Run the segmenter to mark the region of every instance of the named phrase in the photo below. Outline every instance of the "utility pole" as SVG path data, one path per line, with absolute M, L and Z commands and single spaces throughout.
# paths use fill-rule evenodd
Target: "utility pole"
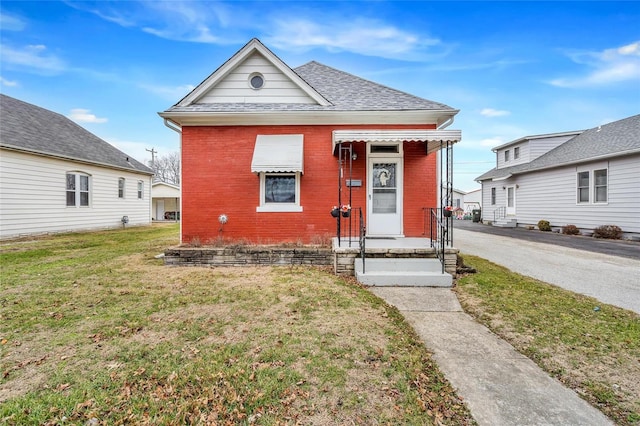
M 155 154 L 158 152 L 153 148 L 151 149 L 144 149 L 147 151 L 151 153 L 152 157 L 151 164 L 151 168 L 155 170 L 154 168 L 155 166 Z

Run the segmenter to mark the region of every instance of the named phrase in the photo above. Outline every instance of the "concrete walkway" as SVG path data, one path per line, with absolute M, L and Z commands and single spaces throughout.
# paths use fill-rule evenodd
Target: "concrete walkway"
M 447 378 L 467 404 L 478 424 L 490 426 L 561 425 L 573 426 L 612 425 L 606 416 L 583 400 L 574 392 L 550 377 L 530 360 L 517 352 L 514 348 L 463 312 L 455 294 L 449 289 L 409 287 L 379 287 L 369 289 L 388 303 L 397 307 L 434 354 L 434 359 Z
M 634 259 L 591 252 L 552 244 L 527 241 L 514 236 L 527 233 L 523 231 L 512 231 L 514 237 L 502 236 L 466 230 L 454 229 L 454 245 L 463 254 L 469 254 L 478 256 L 503 266 L 515 272 L 532 277 L 577 293 L 593 297 L 602 302 L 640 313 L 640 256 Z

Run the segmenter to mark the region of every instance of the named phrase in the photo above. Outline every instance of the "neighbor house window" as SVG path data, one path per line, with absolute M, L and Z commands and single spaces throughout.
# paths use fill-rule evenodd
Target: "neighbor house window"
M 504 155 L 504 161 L 506 162 L 510 161 L 510 152 L 509 150 L 505 150 Z
M 517 159 L 519 159 L 520 155 L 520 147 L 515 147 L 514 150 L 514 160 Z
M 125 178 L 119 178 L 118 181 L 118 198 L 124 198 L 125 196 Z
M 81 173 L 66 173 L 66 206 L 71 207 L 88 207 L 90 198 L 89 193 L 90 189 L 89 182 L 89 175 Z
M 578 172 L 577 177 L 577 199 L 578 203 L 589 203 L 589 184 L 590 178 L 589 180 L 590 171 L 585 171 L 583 172 Z
M 602 203 L 607 202 L 607 172 L 606 168 L 601 170 L 594 170 L 594 200 L 597 204 L 599 202 Z
M 300 173 L 260 173 L 261 187 L 261 196 L 260 205 L 256 211 L 302 211 L 300 204 Z
M 142 181 L 138 181 L 137 188 L 137 198 L 139 199 L 143 199 L 144 187 L 144 182 Z
M 496 205 L 496 188 L 494 187 L 492 188 L 491 189 L 491 205 Z

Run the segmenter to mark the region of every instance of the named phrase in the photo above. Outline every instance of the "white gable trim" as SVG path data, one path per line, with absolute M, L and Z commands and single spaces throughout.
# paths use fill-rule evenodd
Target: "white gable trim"
M 240 64 L 256 51 L 262 55 L 276 67 L 281 72 L 294 82 L 299 88 L 320 105 L 325 106 L 332 105 L 328 101 L 300 77 L 288 66 L 258 40 L 254 38 L 241 49 L 200 84 L 177 104 L 179 106 L 187 106 L 197 102 L 200 99 Z

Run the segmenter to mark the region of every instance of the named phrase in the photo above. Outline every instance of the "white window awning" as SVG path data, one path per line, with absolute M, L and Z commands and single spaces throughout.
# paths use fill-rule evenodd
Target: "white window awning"
M 285 135 L 257 135 L 251 166 L 251 171 L 256 173 L 265 172 L 298 172 L 303 173 L 303 134 L 287 134 Z

